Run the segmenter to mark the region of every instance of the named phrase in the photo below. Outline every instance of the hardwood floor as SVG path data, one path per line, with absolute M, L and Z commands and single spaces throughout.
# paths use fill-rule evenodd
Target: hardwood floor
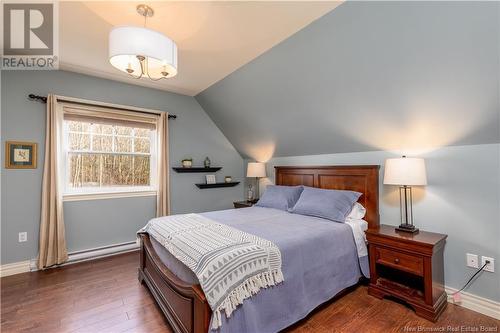
M 1 332 L 80 332 L 84 333 L 97 332 L 132 332 L 167 333 L 171 331 L 161 312 L 146 288 L 137 281 L 138 253 L 131 253 L 73 265 L 39 272 L 19 274 L 1 279 Z M 343 296 L 318 308 L 306 319 L 286 330 L 288 332 L 410 332 L 437 327 L 457 326 L 492 327 L 497 333 L 500 321 L 450 304 L 438 322 L 434 324 L 416 316 L 413 311 L 401 304 L 387 300 L 379 300 L 368 295 L 366 286 L 358 286 Z

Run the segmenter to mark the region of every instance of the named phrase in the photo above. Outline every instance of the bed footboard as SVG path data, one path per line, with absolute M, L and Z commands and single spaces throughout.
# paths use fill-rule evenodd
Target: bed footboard
M 192 285 L 181 280 L 165 266 L 155 251 L 147 234 L 140 234 L 141 244 L 139 275 L 139 281 L 147 286 L 173 329 L 177 333 L 207 333 L 209 329 L 211 310 L 203 292 L 199 285 Z

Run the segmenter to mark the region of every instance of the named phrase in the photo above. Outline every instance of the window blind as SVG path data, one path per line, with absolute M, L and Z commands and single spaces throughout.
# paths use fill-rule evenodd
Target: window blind
M 139 128 L 156 129 L 156 126 L 159 115 L 149 114 L 136 111 L 129 111 L 118 109 L 94 106 L 90 106 L 71 103 L 63 103 L 63 111 L 65 120 L 77 121 L 113 125 L 125 126 Z

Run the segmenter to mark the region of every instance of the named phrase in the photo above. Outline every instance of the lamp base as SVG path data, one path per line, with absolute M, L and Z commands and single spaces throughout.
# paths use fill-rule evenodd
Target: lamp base
M 400 227 L 396 227 L 397 232 L 398 231 L 410 233 L 416 233 L 420 230 L 413 225 L 407 224 L 402 224 L 398 226 Z

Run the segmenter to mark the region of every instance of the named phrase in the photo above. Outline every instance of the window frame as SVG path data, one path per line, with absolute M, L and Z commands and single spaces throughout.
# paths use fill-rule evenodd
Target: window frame
M 148 196 L 156 196 L 158 188 L 158 134 L 156 128 L 150 130 L 150 153 L 124 152 L 114 152 L 92 151 L 93 139 L 94 134 L 91 129 L 88 133 L 84 132 L 70 131 L 67 119 L 63 121 L 63 126 L 61 142 L 62 153 L 61 170 L 63 186 L 63 201 L 72 201 L 101 199 L 120 198 Z M 117 186 L 95 187 L 88 187 L 74 188 L 70 187 L 68 170 L 69 166 L 69 155 L 73 153 L 94 154 L 123 155 L 130 156 L 150 156 L 150 186 Z M 89 135 L 90 145 L 89 150 L 69 150 L 69 137 L 70 133 L 80 133 Z M 134 150 L 134 133 L 131 135 L 121 135 L 114 132 L 111 134 L 99 134 L 97 135 L 109 136 L 113 136 L 113 147 L 115 146 L 115 137 L 126 137 L 132 139 L 131 145 L 131 149 Z M 116 131 L 115 126 L 121 126 L 118 124 L 113 126 L 113 131 Z

